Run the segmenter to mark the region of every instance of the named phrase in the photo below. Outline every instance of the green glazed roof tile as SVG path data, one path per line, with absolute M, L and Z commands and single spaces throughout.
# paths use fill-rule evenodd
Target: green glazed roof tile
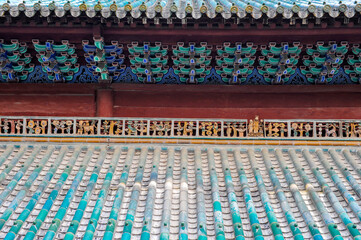
M 346 147 L 326 147 L 322 149 L 311 147 L 284 147 L 275 149 L 267 146 L 247 147 L 208 145 L 199 146 L 147 145 L 116 145 L 109 147 L 102 145 L 80 145 L 65 144 L 58 146 L 43 144 L 32 147 L 24 142 L 19 149 L 8 143 L 0 149 L 0 230 L 0 239 L 83 239 L 152 239 L 285 239 L 339 239 L 360 238 L 361 204 L 361 169 L 360 162 L 361 152 L 358 148 Z

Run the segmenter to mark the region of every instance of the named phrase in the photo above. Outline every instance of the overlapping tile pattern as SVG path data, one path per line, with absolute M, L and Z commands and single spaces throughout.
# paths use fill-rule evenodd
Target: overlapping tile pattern
M 361 5 L 356 1 L 349 0 L 339 1 L 334 0 L 316 1 L 308 1 L 302 0 L 298 1 L 284 0 L 276 1 L 254 0 L 249 1 L 239 0 L 200 0 L 196 1 L 174 0 L 167 1 L 151 0 L 137 1 L 139 0 L 121 0 L 117 1 L 107 0 L 90 0 L 86 1 L 76 0 L 69 1 L 65 0 L 54 1 L 48 0 L 37 1 L 37 0 L 24 1 L 20 0 L 0 0 L 1 6 L 0 13 L 6 12 L 10 12 L 11 16 L 16 17 L 20 15 L 20 12 L 25 12 L 25 16 L 32 17 L 39 11 L 43 17 L 47 17 L 54 12 L 57 17 L 62 17 L 68 13 L 75 17 L 79 17 L 82 12 L 86 12 L 86 16 L 93 18 L 100 12 L 102 17 L 107 18 L 111 17 L 113 14 L 120 19 L 130 15 L 134 18 L 146 17 L 150 19 L 157 17 L 167 18 L 176 17 L 182 19 L 188 16 L 197 19 L 206 16 L 210 18 L 215 18 L 218 14 L 227 20 L 234 15 L 240 18 L 245 18 L 249 13 L 254 19 L 258 19 L 264 16 L 271 19 L 280 16 L 289 20 L 292 16 L 304 19 L 310 16 L 320 18 L 324 16 L 335 18 L 342 14 L 348 17 L 352 17 L 356 14 L 361 11 Z
M 361 151 L 357 148 L 346 148 L 330 147 L 326 149 L 307 147 L 283 147 L 276 149 L 264 146 L 250 147 L 206 145 L 113 145 L 52 145 L 30 143 L 19 145 L 7 144 L 0 148 L 0 239 L 67 239 L 238 239 L 277 239 L 316 239 L 351 239 L 360 240 L 361 200 Z

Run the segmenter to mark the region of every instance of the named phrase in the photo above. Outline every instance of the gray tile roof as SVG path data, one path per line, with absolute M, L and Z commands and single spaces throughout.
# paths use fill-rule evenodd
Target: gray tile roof
M 167 239 L 315 239 L 360 239 L 361 201 L 361 152 L 356 148 L 323 147 L 322 149 L 310 147 L 289 147 L 271 148 L 267 146 L 254 147 L 250 146 L 182 145 L 60 145 L 30 144 L 19 145 L 8 144 L 0 149 L 0 239 Z

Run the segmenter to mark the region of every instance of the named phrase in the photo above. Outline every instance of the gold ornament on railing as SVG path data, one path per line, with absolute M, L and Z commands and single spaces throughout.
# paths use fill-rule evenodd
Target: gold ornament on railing
M 225 129 L 224 132 L 226 137 L 244 137 L 247 133 L 246 134 L 247 128 L 246 130 L 246 125 L 245 123 L 237 122 L 226 122 L 224 128 Z
M 149 119 L 111 118 L 107 119 L 95 118 L 39 117 L 24 117 L 9 116 L 0 118 L 0 136 L 18 135 L 25 136 L 46 136 L 53 137 L 72 136 L 76 137 L 85 136 L 119 137 L 123 138 L 135 136 L 139 138 L 144 137 L 158 138 L 227 139 L 257 138 L 290 139 L 320 139 L 351 138 L 349 139 L 361 138 L 361 120 L 295 120 L 276 120 L 260 119 L 258 115 L 253 119 L 248 120 L 242 119 L 172 119 Z
M 97 121 L 95 120 L 81 120 L 77 122 L 77 135 L 93 135 L 97 132 L 96 125 Z
M 260 121 L 259 116 L 255 116 L 255 118 L 253 121 L 252 118 L 249 122 L 248 127 L 248 136 L 251 137 L 262 137 L 264 136 L 263 127 L 263 120 L 261 120 Z

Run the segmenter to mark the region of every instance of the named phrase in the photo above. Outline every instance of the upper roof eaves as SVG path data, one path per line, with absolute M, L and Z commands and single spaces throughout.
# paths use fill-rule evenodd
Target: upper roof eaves
M 99 1 L 93 0 L 89 1 L 73 0 L 74 1 L 60 0 L 55 1 L 49 0 L 37 1 L 9 0 L 11 1 L 0 0 L 0 16 L 8 13 L 15 18 L 23 11 L 27 17 L 32 17 L 36 14 L 46 17 L 50 15 L 54 15 L 58 17 L 64 17 L 68 12 L 74 17 L 79 17 L 83 11 L 90 18 L 95 17 L 99 13 L 102 17 L 107 18 L 113 15 L 121 19 L 131 15 L 134 18 L 146 17 L 151 19 L 157 16 L 164 18 L 176 17 L 182 19 L 190 16 L 195 19 L 199 19 L 203 16 L 210 18 L 214 18 L 219 15 L 226 19 L 236 16 L 242 18 L 251 15 L 254 19 L 258 19 L 265 15 L 268 18 L 274 18 L 278 16 L 288 19 L 295 17 L 303 19 L 311 17 L 322 18 L 326 17 L 336 18 L 342 13 L 350 19 L 361 12 L 361 4 L 353 0 L 340 1 L 334 0 L 321 1 L 321 0 L 308 1 L 304 0 L 297 1 L 289 0 L 225 0 L 175 0 L 171 1 L 159 0 L 138 0 L 128 1 L 120 0 L 116 1 L 108 0 L 103 0 Z

